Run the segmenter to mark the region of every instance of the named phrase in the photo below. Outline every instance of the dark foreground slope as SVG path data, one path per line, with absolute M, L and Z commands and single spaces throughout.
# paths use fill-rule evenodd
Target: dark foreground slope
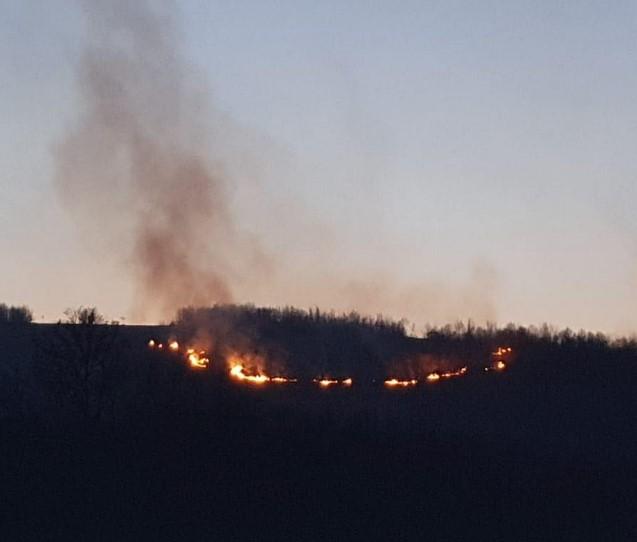
M 210 372 L 196 373 L 148 354 L 143 344 L 149 334 L 170 333 L 167 329 L 132 328 L 123 332 L 124 348 L 118 355 L 134 368 L 115 384 L 114 407 L 103 410 L 101 419 L 59 414 L 57 403 L 42 399 L 45 413 L 32 405 L 4 413 L 0 427 L 0 526 L 5 540 L 396 540 L 635 540 L 637 430 L 635 422 L 637 381 L 629 355 L 609 356 L 607 351 L 560 349 L 559 356 L 542 342 L 531 346 L 508 371 L 496 375 L 472 374 L 462 379 L 399 391 L 364 385 L 324 390 L 305 384 L 260 388 L 238 385 Z M 5 345 L 5 362 L 16 353 L 26 359 L 32 330 L 15 328 L 0 337 Z M 45 387 L 35 386 L 29 393 L 45 393 Z
M 259 401 L 237 404 L 238 396 L 218 400 L 219 414 L 209 412 L 142 420 L 125 426 L 92 428 L 61 433 L 5 426 L 2 433 L 2 489 L 3 539 L 52 540 L 84 539 L 89 540 L 189 539 L 198 540 L 420 540 L 634 540 L 634 465 L 594 464 L 582 458 L 538 454 L 503 434 L 500 442 L 484 441 L 477 437 L 424 428 L 411 432 L 397 425 L 382 428 L 370 423 L 341 423 L 337 410 L 310 419 L 264 409 Z

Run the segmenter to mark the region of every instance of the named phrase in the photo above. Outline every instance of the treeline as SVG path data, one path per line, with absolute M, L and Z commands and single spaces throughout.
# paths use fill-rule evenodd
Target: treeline
M 527 327 L 510 324 L 502 328 L 492 324 L 477 326 L 470 321 L 441 326 L 428 326 L 420 337 L 407 334 L 406 321 L 397 321 L 381 316 L 367 317 L 354 312 L 338 314 L 317 309 L 303 310 L 295 308 L 258 308 L 251 305 L 219 305 L 208 308 L 184 308 L 179 311 L 174 325 L 179 336 L 188 340 L 208 342 L 222 358 L 229 351 L 252 355 L 264 361 L 267 368 L 275 372 L 281 367 L 298 376 L 352 376 L 361 379 L 383 378 L 390 374 L 399 377 L 417 377 L 428 371 L 465 366 L 484 366 L 498 347 L 504 346 L 513 348 L 512 362 L 533 361 L 534 369 L 543 370 L 546 364 L 593 364 L 604 365 L 619 362 L 635 362 L 637 355 L 637 341 L 633 338 L 611 338 L 603 334 L 566 329 L 560 330 L 547 324 Z
M 280 308 L 259 308 L 249 305 L 219 305 L 208 308 L 183 308 L 178 313 L 175 325 L 177 336 L 212 347 L 217 358 L 236 353 L 252 358 L 272 373 L 284 371 L 304 378 L 322 376 L 371 378 L 381 375 L 392 361 L 408 353 L 416 353 L 418 340 L 406 335 L 404 321 L 397 322 L 381 316 L 367 317 L 354 312 L 342 315 L 331 312 L 322 312 L 318 309 L 302 310 L 290 307 Z
M 0 324 L 23 324 L 32 322 L 33 318 L 33 312 L 26 306 L 9 306 L 4 303 L 0 303 Z
M 66 319 L 55 324 L 20 326 L 0 326 L 0 341 L 3 345 L 0 369 L 0 418 L 18 412 L 47 413 L 93 420 L 121 418 L 146 411 L 174 411 L 203 405 L 218 395 L 218 385 L 227 380 L 227 357 L 238 354 L 248 369 L 262 369 L 272 376 L 290 376 L 306 383 L 316 378 L 353 378 L 357 387 L 380 386 L 386 378 L 424 378 L 428 373 L 470 367 L 466 381 L 487 375 L 482 369 L 494 361 L 492 353 L 500 347 L 508 347 L 506 378 L 526 389 L 530 382 L 551 382 L 560 387 L 578 381 L 588 386 L 608 385 L 619 386 L 637 379 L 637 344 L 634 339 L 612 339 L 602 334 L 558 330 L 547 325 L 538 327 L 474 325 L 470 322 L 429 328 L 418 338 L 407 333 L 405 322 L 385 318 L 290 308 L 259 308 L 248 305 L 220 305 L 206 308 L 183 308 L 171 326 L 120 326 L 107 323 L 95 308 L 81 308 L 66 313 Z M 212 360 L 209 371 L 193 372 L 179 353 L 149 349 L 146 344 L 151 337 L 163 342 L 176 339 L 184 346 L 192 345 L 207 350 Z

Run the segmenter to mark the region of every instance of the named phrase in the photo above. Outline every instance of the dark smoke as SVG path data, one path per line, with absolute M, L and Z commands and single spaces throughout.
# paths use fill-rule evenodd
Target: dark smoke
M 136 317 L 171 317 L 178 306 L 232 301 L 230 262 L 237 262 L 237 250 L 251 250 L 248 243 L 243 243 L 233 224 L 228 195 L 229 184 L 220 166 L 210 163 L 210 114 L 205 97 L 209 93 L 182 55 L 173 4 L 121 0 L 93 0 L 81 2 L 88 21 L 88 43 L 80 58 L 77 73 L 81 113 L 56 149 L 56 183 L 63 202 L 105 260 L 114 257 L 129 268 L 134 276 Z

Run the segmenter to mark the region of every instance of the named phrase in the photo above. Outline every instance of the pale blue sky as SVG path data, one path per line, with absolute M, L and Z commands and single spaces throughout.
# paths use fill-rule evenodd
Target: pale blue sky
M 233 201 L 242 227 L 258 235 L 281 266 L 271 284 L 247 285 L 237 296 L 240 301 L 381 310 L 419 322 L 468 317 L 526 324 L 543 322 L 629 333 L 637 329 L 637 186 L 637 5 L 633 2 L 311 2 L 293 1 L 215 2 L 192 0 L 177 2 L 186 56 L 209 83 L 211 105 L 231 119 L 241 152 L 228 167 L 237 174 Z M 120 265 L 88 248 L 61 206 L 52 185 L 53 163 L 51 148 L 74 118 L 76 101 L 74 70 L 87 30 L 75 1 L 3 1 L 0 22 L 0 254 L 0 301 L 31 304 L 37 315 L 56 319 L 67 306 L 96 303 L 109 317 L 130 316 L 132 284 Z

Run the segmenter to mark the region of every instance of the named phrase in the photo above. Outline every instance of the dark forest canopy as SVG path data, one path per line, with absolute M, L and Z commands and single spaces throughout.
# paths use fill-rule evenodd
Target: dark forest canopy
M 0 324 L 12 323 L 13 324 L 20 324 L 29 323 L 32 321 L 33 317 L 32 311 L 26 306 L 9 306 L 3 303 L 0 303 Z
M 178 313 L 174 327 L 180 339 L 197 341 L 222 356 L 229 351 L 261 356 L 274 371 L 282 366 L 298 376 L 352 376 L 362 378 L 382 378 L 388 375 L 413 378 L 430 371 L 456 368 L 463 365 L 482 366 L 490 359 L 491 352 L 502 346 L 512 347 L 517 362 L 535 358 L 540 360 L 557 359 L 563 364 L 596 360 L 600 365 L 610 361 L 635 359 L 637 344 L 633 338 L 611 338 L 601 333 L 557 329 L 548 325 L 525 327 L 512 324 L 500 328 L 495 325 L 477 326 L 470 321 L 439 327 L 429 326 L 420 338 L 407 333 L 405 321 L 395 321 L 382 316 L 370 317 L 356 313 L 338 314 L 317 309 L 303 310 L 291 307 L 279 308 L 260 308 L 249 305 L 219 305 L 208 308 L 183 308 Z

